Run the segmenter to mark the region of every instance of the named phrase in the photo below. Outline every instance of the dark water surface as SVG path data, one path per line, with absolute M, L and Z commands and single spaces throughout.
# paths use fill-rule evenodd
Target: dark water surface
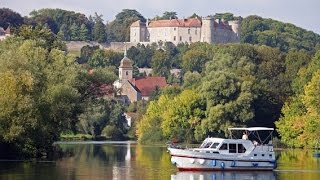
M 278 161 L 278 168 L 273 172 L 178 172 L 175 167 L 170 162 L 170 157 L 166 150 L 166 147 L 156 146 L 146 146 L 138 145 L 134 142 L 59 142 L 58 144 L 68 156 L 56 161 L 30 162 L 19 162 L 0 160 L 0 179 L 17 180 L 49 180 L 53 179 L 62 180 L 96 180 L 100 179 L 121 180 L 167 179 L 178 180 L 207 180 L 230 179 L 234 180 L 241 179 L 257 180 L 264 179 L 268 180 L 279 179 L 300 179 L 307 180 L 309 179 L 320 180 L 320 158 L 314 158 L 312 150 L 290 149 L 289 150 L 277 151 Z

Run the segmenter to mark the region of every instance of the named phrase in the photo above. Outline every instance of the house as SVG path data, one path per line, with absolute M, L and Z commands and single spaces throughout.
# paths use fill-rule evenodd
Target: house
M 0 41 L 4 40 L 5 39 L 10 36 L 11 36 L 11 31 L 9 26 L 5 31 L 4 28 L 0 27 Z
M 167 86 L 166 80 L 165 77 L 144 77 L 134 78 L 133 75 L 133 63 L 126 55 L 126 51 L 124 56 L 125 57 L 121 60 L 119 68 L 119 79 L 114 83 L 114 87 L 118 90 L 118 94 L 117 92 L 118 97 L 124 101 L 124 102 L 129 103 L 137 101 L 144 99 L 145 100 L 149 100 L 149 98 L 152 94 L 157 88 L 163 88 Z

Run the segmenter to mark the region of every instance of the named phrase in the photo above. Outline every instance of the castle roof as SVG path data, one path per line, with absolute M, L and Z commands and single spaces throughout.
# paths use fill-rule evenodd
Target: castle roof
M 145 23 L 144 23 L 139 20 L 136 21 L 131 24 L 131 27 L 139 27 L 143 25 L 145 26 Z
M 219 23 L 215 21 L 214 22 L 214 27 L 217 28 L 231 30 L 232 32 L 232 29 L 230 25 L 226 22 L 219 22 Z
M 201 27 L 201 21 L 197 18 L 192 18 L 188 19 L 180 19 L 162 20 L 158 20 L 152 21 L 149 23 L 149 27 Z
M 127 57 L 126 56 L 121 60 L 119 68 L 132 68 L 133 64 L 131 60 Z
M 157 87 L 162 88 L 167 86 L 166 79 L 165 81 L 165 77 L 142 77 L 138 78 L 134 78 L 130 80 L 129 81 L 135 86 L 140 90 L 142 96 L 151 96 L 151 95 L 156 88 Z

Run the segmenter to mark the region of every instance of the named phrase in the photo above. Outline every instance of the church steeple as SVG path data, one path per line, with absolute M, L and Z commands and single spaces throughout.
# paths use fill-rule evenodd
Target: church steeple
M 127 57 L 127 46 L 125 46 L 124 57 Z
M 127 57 L 127 48 L 125 48 L 124 54 L 124 58 L 121 60 L 119 68 L 119 78 L 121 82 L 125 82 L 125 81 L 133 78 L 133 64 L 131 60 Z

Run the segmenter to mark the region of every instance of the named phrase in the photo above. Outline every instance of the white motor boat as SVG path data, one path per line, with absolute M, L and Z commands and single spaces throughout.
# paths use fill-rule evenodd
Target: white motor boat
M 205 139 L 199 148 L 187 148 L 183 149 L 169 144 L 168 150 L 171 156 L 171 163 L 177 166 L 178 170 L 200 171 L 223 170 L 272 170 L 276 168 L 276 159 L 272 143 L 272 138 L 273 128 L 259 127 L 252 127 L 248 128 L 229 128 L 231 135 L 230 139 L 217 138 L 209 137 Z M 237 132 L 244 132 L 244 139 L 238 139 L 234 137 Z M 265 135 L 265 139 L 261 139 L 261 134 Z

